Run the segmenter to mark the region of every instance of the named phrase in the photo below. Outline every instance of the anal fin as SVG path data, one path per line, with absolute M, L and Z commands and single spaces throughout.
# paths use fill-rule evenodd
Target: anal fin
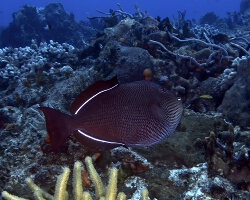
M 85 146 L 91 149 L 92 150 L 98 151 L 102 150 L 106 150 L 114 148 L 120 146 L 125 146 L 125 144 L 117 142 L 107 141 L 95 138 L 84 132 L 80 130 L 77 130 L 73 133 L 77 140 Z

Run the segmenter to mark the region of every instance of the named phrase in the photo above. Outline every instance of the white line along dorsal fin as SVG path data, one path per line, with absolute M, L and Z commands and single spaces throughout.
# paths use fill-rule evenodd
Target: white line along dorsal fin
M 93 84 L 89 86 L 83 91 L 78 95 L 76 96 L 74 101 L 73 102 L 70 107 L 70 111 L 72 115 L 77 114 L 81 109 L 84 105 L 85 105 L 91 100 L 97 96 L 102 93 L 110 90 L 119 85 L 118 80 L 116 76 L 109 80 L 102 80 L 98 81 Z
M 97 93 L 88 99 L 76 110 L 74 114 L 77 114 L 82 108 L 83 107 L 90 101 L 100 94 L 108 91 L 118 86 L 118 84 L 117 84 L 112 87 L 108 89 L 103 90 Z

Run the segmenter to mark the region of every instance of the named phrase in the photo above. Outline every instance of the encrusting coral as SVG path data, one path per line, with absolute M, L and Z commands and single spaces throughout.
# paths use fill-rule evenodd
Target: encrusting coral
M 105 191 L 102 181 L 93 164 L 91 157 L 87 156 L 85 159 L 85 163 L 90 176 L 91 181 L 92 181 L 95 187 L 95 191 L 96 199 L 103 200 L 126 200 L 126 195 L 122 192 L 117 193 L 117 184 L 118 168 L 110 168 L 110 172 L 108 185 Z M 29 178 L 26 179 L 26 183 L 33 192 L 34 198 L 37 200 L 68 200 L 67 184 L 69 177 L 70 173 L 70 169 L 68 167 L 64 167 L 62 174 L 58 176 L 56 184 L 54 196 L 49 194 L 38 186 Z M 74 200 L 92 200 L 90 193 L 86 191 L 83 192 L 82 181 L 82 177 L 81 175 L 83 167 L 82 163 L 80 161 L 76 161 L 74 165 L 73 174 L 73 192 Z M 7 200 L 27 200 L 26 198 L 22 198 L 11 194 L 6 191 L 2 191 L 2 197 Z M 141 200 L 145 200 L 148 199 L 148 191 L 145 187 L 141 192 Z

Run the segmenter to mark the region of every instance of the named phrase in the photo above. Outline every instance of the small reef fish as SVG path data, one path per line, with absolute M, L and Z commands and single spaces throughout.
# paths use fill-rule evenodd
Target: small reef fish
M 68 137 L 72 134 L 84 145 L 92 149 L 101 150 L 110 149 L 119 146 L 149 146 L 159 142 L 174 132 L 181 118 L 183 107 L 181 101 L 169 91 L 150 81 L 143 80 L 124 84 L 119 84 L 117 78 L 115 77 L 106 81 L 99 81 L 89 87 L 76 97 L 70 108 L 71 115 L 65 114 L 57 110 L 47 107 L 38 107 L 44 113 L 46 121 L 46 127 L 50 138 L 51 150 L 58 150 Z
M 203 99 L 213 99 L 213 96 L 212 96 L 208 94 L 207 94 L 200 95 L 200 98 Z
M 52 28 L 51 24 L 48 23 L 44 28 L 46 30 L 51 30 Z

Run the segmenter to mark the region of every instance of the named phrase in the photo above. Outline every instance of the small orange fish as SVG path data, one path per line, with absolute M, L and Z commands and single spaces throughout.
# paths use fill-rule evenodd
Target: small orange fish
M 145 68 L 143 72 L 144 79 L 147 80 L 151 80 L 152 78 L 152 72 L 150 68 Z

